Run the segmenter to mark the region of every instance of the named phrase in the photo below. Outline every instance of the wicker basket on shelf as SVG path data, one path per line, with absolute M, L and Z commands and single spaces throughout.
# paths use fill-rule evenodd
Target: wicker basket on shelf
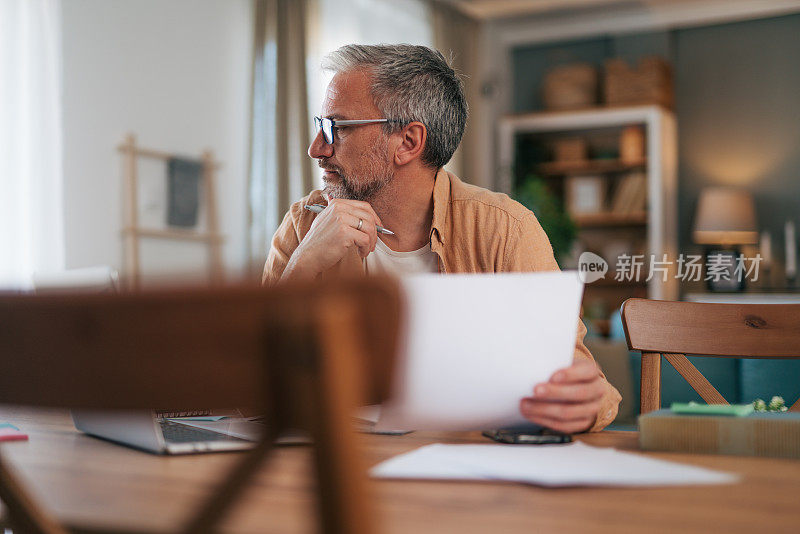
M 598 98 L 598 73 L 595 67 L 587 63 L 578 63 L 554 68 L 548 71 L 545 77 L 543 87 L 543 99 L 546 110 L 560 110 L 586 108 L 596 105 Z
M 635 68 L 631 67 L 628 63 L 620 59 L 612 59 L 605 62 L 604 92 L 605 104 L 610 105 L 655 104 L 670 108 L 674 101 L 673 79 L 671 65 L 663 58 L 652 56 L 641 59 Z
M 554 160 L 560 162 L 582 162 L 586 161 L 588 153 L 588 148 L 587 141 L 583 138 L 575 137 L 573 138 L 566 138 L 555 140 L 553 144 L 553 150 Z

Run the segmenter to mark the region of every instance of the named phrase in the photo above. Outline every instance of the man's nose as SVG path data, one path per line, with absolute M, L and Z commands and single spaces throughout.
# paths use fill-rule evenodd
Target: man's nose
M 330 157 L 333 153 L 333 148 L 331 144 L 326 143 L 321 129 L 320 129 L 311 143 L 308 149 L 308 154 L 311 158 L 316 159 L 323 157 Z

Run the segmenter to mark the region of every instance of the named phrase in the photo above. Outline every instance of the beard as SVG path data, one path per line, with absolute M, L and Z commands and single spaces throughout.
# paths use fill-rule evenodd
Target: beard
M 336 183 L 325 180 L 325 186 L 322 192 L 330 199 L 334 198 L 363 201 L 368 201 L 393 180 L 394 173 L 388 161 L 388 147 L 384 146 L 380 147 L 376 146 L 372 153 L 365 156 L 366 161 L 362 168 L 346 173 L 341 167 L 331 164 L 324 158 L 318 159 L 318 164 L 321 168 L 337 172 L 340 180 Z

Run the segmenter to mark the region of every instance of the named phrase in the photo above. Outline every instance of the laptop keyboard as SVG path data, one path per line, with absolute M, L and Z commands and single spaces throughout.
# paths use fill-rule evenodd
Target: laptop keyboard
M 172 421 L 166 420 L 161 420 L 160 425 L 164 439 L 170 443 L 187 443 L 198 442 L 221 441 L 235 441 L 240 442 L 245 440 L 208 430 L 193 427 Z

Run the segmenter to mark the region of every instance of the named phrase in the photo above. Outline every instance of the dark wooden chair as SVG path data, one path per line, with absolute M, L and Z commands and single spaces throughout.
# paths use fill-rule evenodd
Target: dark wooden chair
M 324 284 L 297 284 L 268 289 L 261 288 L 167 291 L 122 295 L 72 295 L 40 296 L 0 295 L 0 404 L 71 408 L 134 409 L 233 406 L 256 409 L 265 416 L 267 432 L 254 450 L 241 454 L 241 459 L 185 525 L 175 525 L 178 532 L 212 532 L 257 470 L 279 434 L 286 429 L 307 429 L 313 438 L 321 532 L 356 533 L 371 531 L 372 521 L 365 488 L 366 478 L 355 434 L 349 431 L 354 406 L 384 401 L 390 386 L 401 307 L 398 287 L 393 281 L 363 279 Z M 6 506 L 9 521 L 18 532 L 51 533 L 67 532 L 31 496 L 0 457 L 0 497 Z
M 661 355 L 665 358 L 687 381 L 707 403 L 729 403 L 687 358 L 686 354 L 699 356 L 751 358 L 800 358 L 800 305 L 744 304 L 722 304 L 661 301 L 633 298 L 625 301 L 622 306 L 622 319 L 629 349 L 642 352 L 641 377 L 641 414 L 660 409 Z M 800 412 L 800 399 L 789 409 Z

